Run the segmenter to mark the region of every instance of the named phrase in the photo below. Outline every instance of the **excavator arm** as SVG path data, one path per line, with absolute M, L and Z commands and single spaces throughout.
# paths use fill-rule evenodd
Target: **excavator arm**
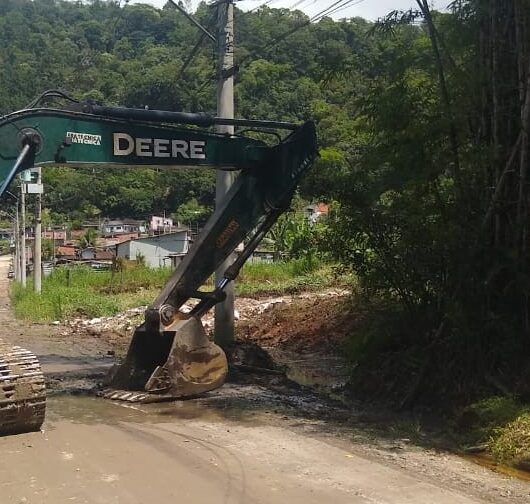
M 209 340 L 199 318 L 224 298 L 224 287 L 237 276 L 242 266 L 280 215 L 287 210 L 300 180 L 310 168 L 317 155 L 315 128 L 311 121 L 301 125 L 279 122 L 216 118 L 202 114 L 107 107 L 86 103 L 75 103 L 67 109 L 38 108 L 19 111 L 0 119 L 0 196 L 4 193 L 17 173 L 35 166 L 104 167 L 193 167 L 240 171 L 235 182 L 163 289 L 146 311 L 144 323 L 136 329 L 125 361 L 117 370 L 104 396 L 114 399 L 147 402 L 194 396 L 223 385 L 227 371 L 227 361 L 223 350 Z M 222 135 L 211 132 L 209 128 L 217 124 L 228 124 L 270 135 L 277 140 L 273 145 L 242 135 Z M 209 293 L 200 288 L 242 241 L 245 247 L 234 262 L 224 273 L 224 279 Z M 190 313 L 184 313 L 180 308 L 191 299 L 198 300 Z M 287 132 L 282 138 L 277 131 Z M 0 434 L 2 421 L 0 412 Z

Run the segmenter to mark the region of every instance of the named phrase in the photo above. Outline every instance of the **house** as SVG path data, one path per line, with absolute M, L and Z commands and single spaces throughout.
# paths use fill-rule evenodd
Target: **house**
M 77 259 L 77 248 L 74 246 L 63 245 L 65 246 L 61 246 L 57 247 L 55 252 L 56 254 L 57 259 L 64 260 L 73 260 Z
M 128 260 L 135 260 L 139 257 L 144 258 L 146 266 L 155 268 L 176 265 L 188 251 L 190 242 L 188 228 L 184 227 L 179 227 L 174 232 L 164 234 L 141 238 L 130 240 L 116 245 L 117 257 L 122 257 Z
M 122 234 L 127 233 L 136 233 L 138 237 L 141 234 L 146 232 L 145 224 L 141 221 L 134 220 L 128 219 L 122 220 L 108 220 L 104 221 L 101 227 L 101 231 L 103 236 L 113 236 Z
M 102 238 L 100 243 L 103 248 L 109 248 L 114 247 L 119 244 L 130 240 L 139 238 L 139 234 L 136 232 L 131 233 L 124 233 Z
M 52 240 L 58 242 L 64 242 L 67 238 L 66 231 L 63 229 L 55 230 L 57 229 L 47 229 L 49 230 L 44 230 L 42 233 L 42 238 Z
M 174 224 L 173 219 L 163 216 L 152 216 L 149 223 L 149 228 L 151 232 L 156 233 L 163 233 L 170 232 L 174 229 Z
M 115 258 L 115 254 L 112 250 L 96 247 L 87 247 L 87 248 L 80 250 L 78 254 L 81 260 L 86 260 L 107 261 L 111 261 Z
M 70 238 L 73 240 L 78 240 L 87 233 L 85 229 L 74 229 L 70 231 Z

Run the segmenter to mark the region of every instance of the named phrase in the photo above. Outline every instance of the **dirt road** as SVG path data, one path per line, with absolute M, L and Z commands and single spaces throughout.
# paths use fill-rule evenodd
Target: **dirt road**
M 48 379 L 51 393 L 43 432 L 0 438 L 0 504 L 118 503 L 123 504 L 281 503 L 304 504 L 382 503 L 399 504 L 506 502 L 521 503 L 530 501 L 530 485 L 502 477 L 454 457 L 407 445 L 407 439 L 398 444 L 358 439 L 343 429 L 339 436 L 332 424 L 321 419 L 305 416 L 295 400 L 277 396 L 260 386 L 229 384 L 203 400 L 131 407 L 99 399 L 81 392 L 97 381 L 112 363 L 100 341 L 86 337 L 82 341 L 60 335 L 52 326 L 29 325 L 14 321 L 7 302 L 7 258 L 0 258 L 0 322 L 3 338 L 25 346 L 39 355 Z M 281 404 L 291 401 L 289 408 L 282 410 Z

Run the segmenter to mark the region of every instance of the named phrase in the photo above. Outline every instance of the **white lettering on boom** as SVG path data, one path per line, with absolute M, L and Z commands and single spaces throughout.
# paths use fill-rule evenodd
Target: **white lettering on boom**
M 113 154 L 116 156 L 129 156 L 133 154 L 139 157 L 144 157 L 186 159 L 206 159 L 206 155 L 205 151 L 206 145 L 206 141 L 188 140 L 149 138 L 135 138 L 126 133 L 113 133 Z

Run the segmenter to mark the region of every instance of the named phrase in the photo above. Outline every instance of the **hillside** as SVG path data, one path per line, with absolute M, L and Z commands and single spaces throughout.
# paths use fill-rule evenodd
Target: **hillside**
M 169 5 L 162 10 L 142 4 L 120 6 L 120 2 L 96 0 L 81 2 L 58 0 L 5 0 L 0 7 L 0 60 L 3 70 L 0 76 L 0 112 L 4 114 L 24 107 L 45 89 L 61 89 L 81 99 L 90 99 L 109 104 L 158 109 L 215 112 L 215 54 L 210 44 L 204 41 L 190 64 L 184 65 L 200 35 L 184 16 Z M 306 26 L 308 19 L 302 12 L 264 8 L 254 12 L 236 11 L 236 57 L 239 63 L 236 88 L 237 116 L 253 118 L 299 121 L 319 116 L 321 147 L 350 143 L 351 129 L 336 123 L 339 116 L 348 124 L 348 96 L 352 87 L 322 86 L 327 73 L 342 57 L 354 52 L 360 57 L 368 57 L 372 43 L 365 36 L 369 24 L 360 19 L 338 22 L 325 18 L 317 24 Z M 72 172 L 66 169 L 50 169 L 45 172 L 46 203 L 52 221 L 57 224 L 101 216 L 143 218 L 153 213 L 174 212 L 187 201 L 209 209 L 213 203 L 214 174 L 209 171 L 158 171 L 147 169 L 128 171 L 107 169 Z M 200 22 L 212 29 L 212 10 L 203 2 L 195 13 Z M 284 40 L 276 41 L 288 32 L 294 32 Z

